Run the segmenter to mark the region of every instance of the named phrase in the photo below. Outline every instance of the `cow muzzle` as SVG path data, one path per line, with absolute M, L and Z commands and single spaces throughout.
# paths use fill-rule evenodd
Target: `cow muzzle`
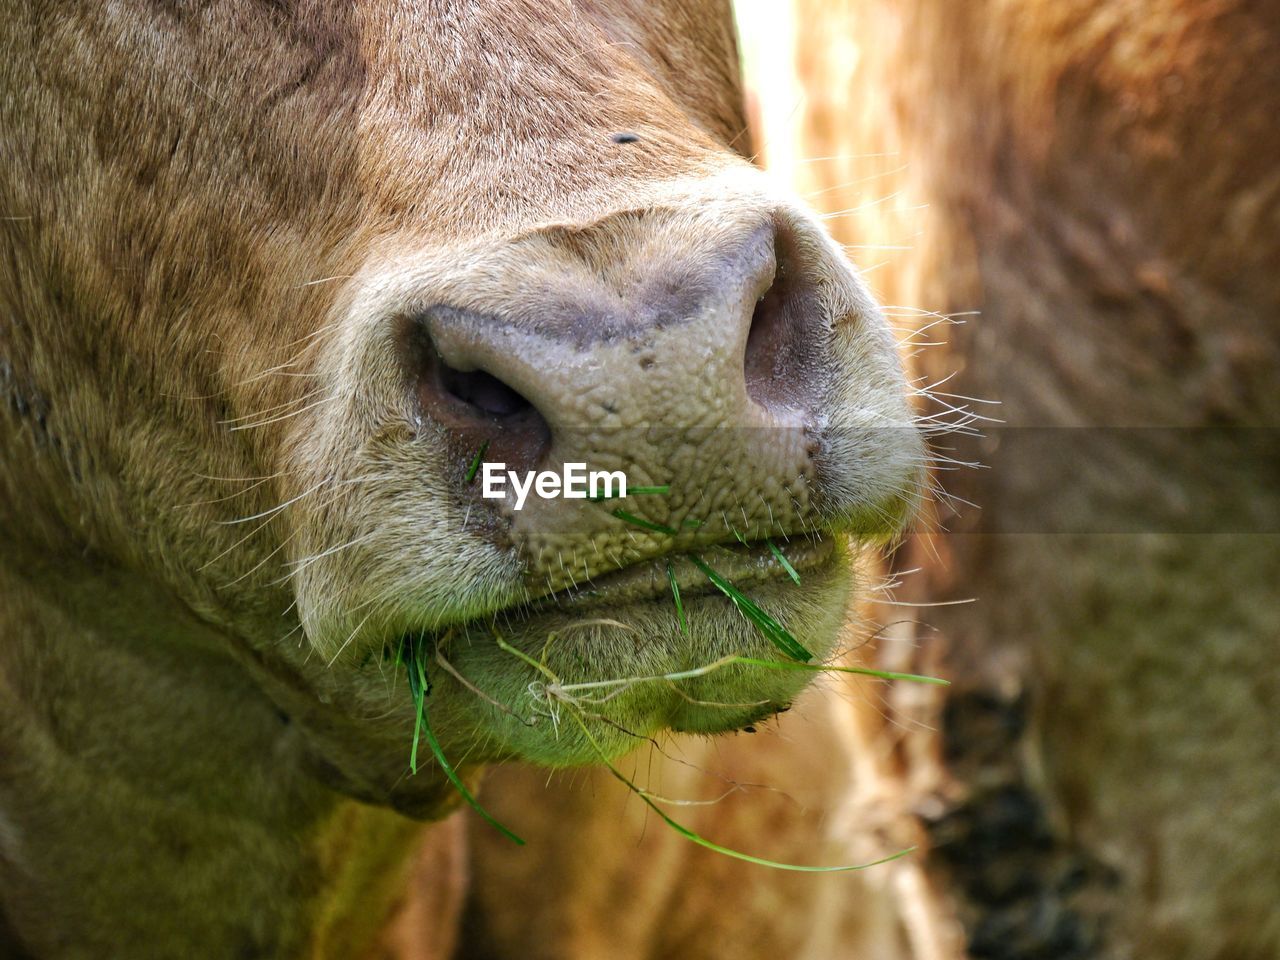
M 294 580 L 305 628 L 323 654 L 379 649 L 408 634 L 432 636 L 470 688 L 513 708 L 528 699 L 529 667 L 500 651 L 517 648 L 566 683 L 697 670 L 728 655 L 778 656 L 716 581 L 743 589 L 789 628 L 808 654 L 824 659 L 834 648 L 848 609 L 851 542 L 892 536 L 912 509 L 923 459 L 892 340 L 880 314 L 839 249 L 808 216 L 784 202 L 703 195 L 696 203 L 652 204 L 579 221 L 550 223 L 443 251 L 416 251 L 359 278 L 332 367 L 342 408 L 298 446 L 302 457 L 348 488 L 297 541 L 315 559 Z M 727 729 L 789 702 L 803 682 L 799 676 L 724 671 L 684 682 L 681 692 L 640 686 L 608 701 L 627 730 Z M 559 763 L 576 754 L 566 742 L 547 743 L 505 714 L 483 729 L 517 754 Z M 536 475 L 567 478 L 575 471 L 625 477 L 626 486 L 569 494 L 564 483 L 518 489 Z
M 452 494 L 471 506 L 478 525 L 497 545 L 518 551 L 532 596 L 575 588 L 615 569 L 725 541 L 742 543 L 816 532 L 848 507 L 824 492 L 823 473 L 843 468 L 828 457 L 848 358 L 840 356 L 838 327 L 874 324 L 853 291 L 838 288 L 852 277 L 804 222 L 773 211 L 766 216 L 729 223 L 682 216 L 626 214 L 580 229 L 557 227 L 522 238 L 499 259 L 473 269 L 473 278 L 404 317 L 405 368 L 419 409 L 441 429 L 453 457 Z M 581 473 L 624 477 L 630 495 L 621 499 L 601 486 L 570 492 L 563 481 L 574 464 Z M 900 504 L 881 502 L 880 526 L 890 528 L 902 518 Z M 541 473 L 561 480 L 528 489 L 528 479 Z M 888 422 L 882 440 L 891 446 L 902 441 Z

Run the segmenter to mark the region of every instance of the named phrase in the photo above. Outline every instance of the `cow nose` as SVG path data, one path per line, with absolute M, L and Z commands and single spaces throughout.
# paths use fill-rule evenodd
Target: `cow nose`
M 582 501 L 527 501 L 517 516 L 506 502 L 510 530 L 536 568 L 544 555 L 562 569 L 581 556 L 610 556 L 615 566 L 666 547 L 638 541 L 658 531 L 693 529 L 712 522 L 740 536 L 767 537 L 810 506 L 819 407 L 832 375 L 833 315 L 822 303 L 822 285 L 836 275 L 827 246 L 801 236 L 794 227 L 772 218 L 692 240 L 633 224 L 631 234 L 544 236 L 505 256 L 503 268 L 487 269 L 456 288 L 458 301 L 427 306 L 412 318 L 419 346 L 411 362 L 418 378 L 418 398 L 429 416 L 457 438 L 460 466 L 472 450 L 515 471 L 555 469 L 572 462 L 626 474 L 629 484 L 670 488 L 660 503 L 645 504 L 651 527 L 620 531 L 615 516 L 585 509 Z M 593 574 L 589 558 L 575 576 Z
M 814 403 L 821 378 L 820 326 L 810 272 L 799 261 L 792 235 L 771 222 L 727 239 L 719 248 L 681 262 L 627 263 L 627 280 L 621 287 L 574 270 L 561 271 L 560 282 L 539 277 L 540 299 L 519 293 L 493 310 L 446 305 L 430 306 L 417 317 L 422 342 L 416 354 L 420 401 L 445 427 L 487 444 L 486 456 L 501 456 L 512 468 L 532 469 L 549 459 L 554 434 L 652 427 L 673 429 L 696 424 L 743 428 L 798 423 Z

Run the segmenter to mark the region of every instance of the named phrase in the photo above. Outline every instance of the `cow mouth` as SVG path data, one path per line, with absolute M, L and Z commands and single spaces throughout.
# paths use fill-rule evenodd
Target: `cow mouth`
M 404 633 L 396 662 L 420 663 L 422 672 L 438 684 L 430 709 L 472 732 L 459 739 L 483 735 L 487 759 L 520 759 L 559 766 L 595 762 L 635 747 L 635 738 L 667 730 L 709 735 L 742 728 L 786 708 L 812 677 L 801 670 L 769 669 L 768 660 L 802 660 L 756 619 L 772 617 L 784 636 L 820 662 L 827 656 L 843 623 L 854 578 L 842 572 L 850 558 L 840 533 L 805 533 L 783 538 L 700 546 L 696 552 L 671 553 L 617 568 L 568 588 L 435 630 Z M 384 646 L 384 661 L 396 651 Z
M 707 596 L 722 595 L 722 591 L 706 573 L 705 567 L 749 597 L 753 588 L 778 585 L 803 589 L 804 574 L 824 572 L 837 558 L 837 537 L 828 533 L 810 532 L 792 535 L 780 541 L 764 540 L 714 544 L 695 552 L 665 555 L 602 573 L 572 587 L 526 599 L 456 625 L 448 632 L 476 630 L 485 633 L 496 620 L 510 626 L 530 623 L 546 617 L 583 614 L 590 618 L 625 619 L 626 609 L 666 603 L 675 614 L 677 591 L 682 604 Z M 791 570 L 784 566 L 775 550 L 782 554 Z M 411 630 L 404 635 L 419 635 L 421 630 Z
M 836 550 L 833 536 L 811 533 L 793 537 L 780 543 L 760 540 L 718 545 L 697 553 L 674 554 L 630 565 L 593 578 L 579 585 L 547 595 L 523 609 L 527 617 L 550 611 L 573 612 L 595 610 L 664 599 L 673 603 L 677 589 L 682 599 L 721 592 L 695 560 L 741 589 L 790 577 L 793 573 L 802 580 L 803 572 L 825 566 Z M 784 557 L 791 570 L 784 566 L 775 550 Z

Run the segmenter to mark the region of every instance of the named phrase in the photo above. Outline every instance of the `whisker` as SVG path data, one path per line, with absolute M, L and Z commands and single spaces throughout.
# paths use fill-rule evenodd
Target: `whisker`
M 255 520 L 272 515 L 287 508 L 332 482 L 332 478 L 326 477 L 310 488 L 282 503 L 259 513 L 227 521 L 214 521 L 219 525 L 235 525 Z

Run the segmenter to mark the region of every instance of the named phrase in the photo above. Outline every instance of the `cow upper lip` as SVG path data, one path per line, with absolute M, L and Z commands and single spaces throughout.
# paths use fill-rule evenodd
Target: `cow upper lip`
M 699 552 L 667 555 L 629 565 L 592 578 L 577 586 L 560 590 L 536 600 L 528 609 L 531 614 L 556 609 L 580 610 L 605 605 L 616 605 L 672 597 L 671 579 L 673 575 L 682 597 L 717 592 L 717 588 L 693 561 L 695 556 L 739 588 L 790 576 L 770 547 L 770 541 L 756 540 L 739 543 L 715 545 Z M 797 573 L 820 566 L 830 559 L 835 549 L 835 539 L 829 535 L 805 534 L 775 544 Z

